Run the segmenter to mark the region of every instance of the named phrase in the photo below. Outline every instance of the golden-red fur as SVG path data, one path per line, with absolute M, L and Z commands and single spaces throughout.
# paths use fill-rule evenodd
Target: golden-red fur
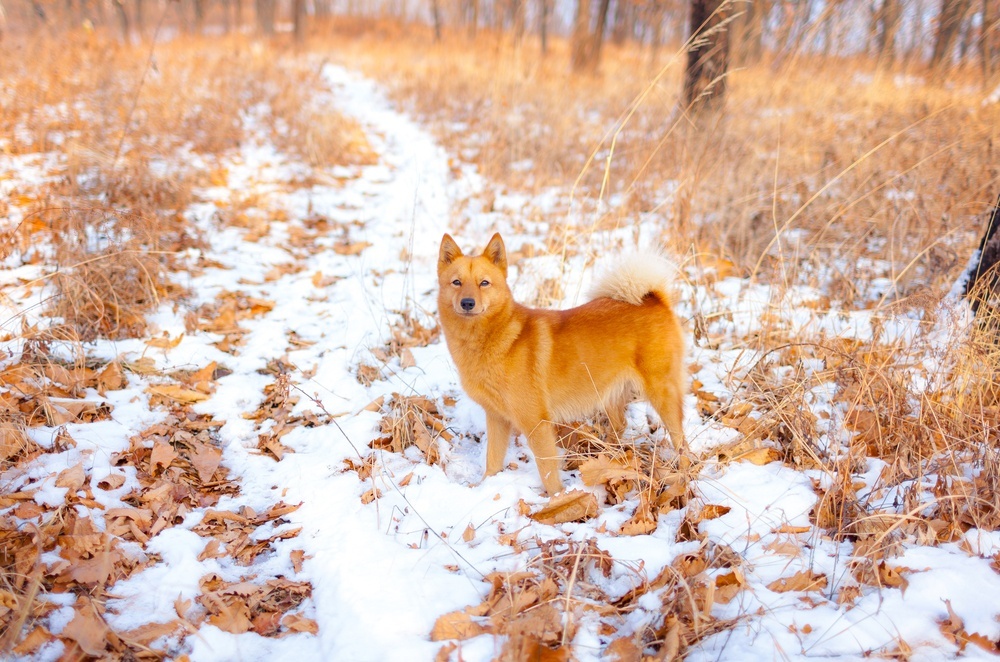
M 465 256 L 447 233 L 441 240 L 438 266 L 439 288 L 438 305 L 442 328 L 465 392 L 485 409 L 487 418 L 487 476 L 501 471 L 512 429 L 526 435 L 546 490 L 552 495 L 562 489 L 554 423 L 571 421 L 605 406 L 615 429 L 624 430 L 624 409 L 632 387 L 644 394 L 660 416 L 677 450 L 685 448 L 682 421 L 684 339 L 663 272 L 638 259 L 609 275 L 596 289 L 600 296 L 576 308 L 558 311 L 528 308 L 515 302 L 506 281 L 508 260 L 502 238 L 496 233 L 480 256 Z

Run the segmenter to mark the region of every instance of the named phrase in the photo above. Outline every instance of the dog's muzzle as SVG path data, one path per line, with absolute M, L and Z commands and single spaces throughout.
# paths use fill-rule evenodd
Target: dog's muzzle
M 461 309 L 466 312 L 471 312 L 475 308 L 476 304 L 475 299 L 471 298 L 463 298 L 460 302 Z

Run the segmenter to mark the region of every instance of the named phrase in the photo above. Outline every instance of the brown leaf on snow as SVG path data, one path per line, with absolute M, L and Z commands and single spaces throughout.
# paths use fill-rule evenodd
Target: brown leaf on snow
M 777 579 L 766 587 L 774 592 L 802 591 L 815 591 L 824 589 L 827 585 L 827 578 L 825 574 L 805 570 L 796 573 L 790 577 Z
M 700 509 L 699 520 L 709 520 L 717 518 L 730 512 L 731 507 L 727 506 L 711 504 L 707 504 Z
M 294 571 L 297 573 L 301 572 L 305 558 L 306 558 L 304 550 L 296 549 L 291 552 L 289 556 L 293 566 Z
M 219 596 L 206 596 L 217 608 L 216 612 L 209 616 L 208 622 L 222 630 L 234 634 L 241 634 L 249 631 L 252 627 L 249 608 L 247 604 L 241 601 L 225 602 Z
M 168 443 L 158 442 L 154 444 L 150 457 L 150 473 L 156 475 L 158 466 L 165 469 L 179 456 L 174 448 Z
M 107 637 L 110 631 L 103 619 L 97 614 L 89 598 L 80 597 L 75 606 L 75 615 L 59 635 L 62 638 L 74 641 L 87 655 L 100 656 L 105 655 Z
M 149 347 L 163 349 L 165 350 L 175 348 L 184 339 L 184 334 L 182 333 L 175 338 L 171 339 L 165 332 L 164 335 L 160 337 L 151 339 L 146 341 L 146 345 Z
M 34 652 L 43 644 L 52 640 L 52 635 L 48 630 L 41 626 L 36 626 L 20 643 L 12 649 L 15 654 L 20 655 L 27 655 Z
M 74 466 L 64 470 L 59 473 L 54 484 L 58 487 L 63 487 L 68 488 L 71 493 L 74 493 L 82 488 L 86 478 L 85 471 L 82 462 Z
M 281 620 L 281 624 L 293 632 L 303 632 L 316 635 L 318 632 L 318 624 L 315 620 L 307 618 L 299 614 L 288 614 Z
M 472 616 L 464 611 L 454 611 L 438 617 L 431 632 L 431 641 L 440 641 L 452 639 L 465 640 L 489 632 L 489 629 L 480 623 L 475 621 Z
M 183 404 L 191 404 L 203 401 L 209 398 L 207 394 L 194 390 L 175 385 L 155 385 L 147 387 L 146 392 L 154 396 L 158 396 L 173 401 Z
M 462 537 L 463 541 L 470 542 L 475 539 L 476 531 L 475 527 L 470 522 L 467 527 L 464 531 Z
M 639 477 L 639 472 L 634 468 L 629 466 L 622 460 L 610 457 L 604 454 L 600 454 L 596 457 L 587 460 L 580 465 L 581 478 L 584 484 L 591 487 L 608 482 L 615 479 L 633 479 Z
M 125 482 L 126 478 L 123 474 L 112 473 L 97 482 L 97 487 L 102 490 L 109 491 L 120 488 Z
M 190 460 L 197 473 L 200 480 L 204 483 L 210 482 L 221 462 L 222 453 L 221 449 L 203 443 L 195 444 L 195 450 L 190 456 Z
M 552 497 L 546 505 L 529 516 L 533 519 L 544 524 L 555 524 L 585 520 L 595 516 L 600 511 L 595 494 L 578 490 L 562 492 Z
M 715 588 L 714 601 L 721 603 L 729 603 L 735 595 L 746 587 L 746 581 L 742 571 L 737 568 L 727 573 L 715 576 Z
M 166 623 L 148 623 L 131 630 L 117 633 L 128 644 L 137 644 L 141 646 L 147 646 L 152 642 L 161 637 L 171 635 L 181 627 L 181 622 L 178 618 Z
M 121 363 L 117 361 L 113 361 L 105 366 L 97 375 L 97 390 L 99 394 L 103 396 L 108 391 L 113 391 L 125 388 L 128 384 L 128 380 L 123 370 Z
M 359 242 L 338 242 L 333 247 L 334 251 L 339 255 L 350 256 L 358 255 L 373 244 L 363 241 Z
M 658 525 L 658 516 L 653 510 L 644 492 L 640 497 L 640 503 L 632 517 L 623 524 L 619 532 L 622 535 L 634 536 L 635 535 L 645 535 L 655 531 Z

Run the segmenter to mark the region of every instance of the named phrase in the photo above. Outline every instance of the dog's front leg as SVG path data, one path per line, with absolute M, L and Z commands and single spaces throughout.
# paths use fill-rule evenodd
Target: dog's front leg
M 485 476 L 495 475 L 503 469 L 505 457 L 509 445 L 511 430 L 511 424 L 504 418 L 493 412 L 487 410 L 487 452 Z
M 549 495 L 552 496 L 563 490 L 563 486 L 560 476 L 560 457 L 556 445 L 557 437 L 554 425 L 546 421 L 541 421 L 533 428 L 528 436 L 528 443 L 535 457 L 536 464 L 544 486 Z

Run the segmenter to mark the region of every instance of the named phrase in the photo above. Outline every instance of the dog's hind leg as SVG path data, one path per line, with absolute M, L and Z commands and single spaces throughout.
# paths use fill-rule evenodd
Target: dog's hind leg
M 491 411 L 487 411 L 487 452 L 485 476 L 495 475 L 503 469 L 506 453 L 510 442 L 511 424 L 506 419 Z
M 620 392 L 613 395 L 606 401 L 604 409 L 609 421 L 614 438 L 613 441 L 618 442 L 623 438 L 627 426 L 626 409 L 627 405 L 631 398 L 630 390 L 623 388 Z
M 665 426 L 676 451 L 680 453 L 687 449 L 683 428 L 683 404 L 682 377 L 679 370 L 673 369 L 655 381 L 646 379 L 644 383 L 645 394 Z

